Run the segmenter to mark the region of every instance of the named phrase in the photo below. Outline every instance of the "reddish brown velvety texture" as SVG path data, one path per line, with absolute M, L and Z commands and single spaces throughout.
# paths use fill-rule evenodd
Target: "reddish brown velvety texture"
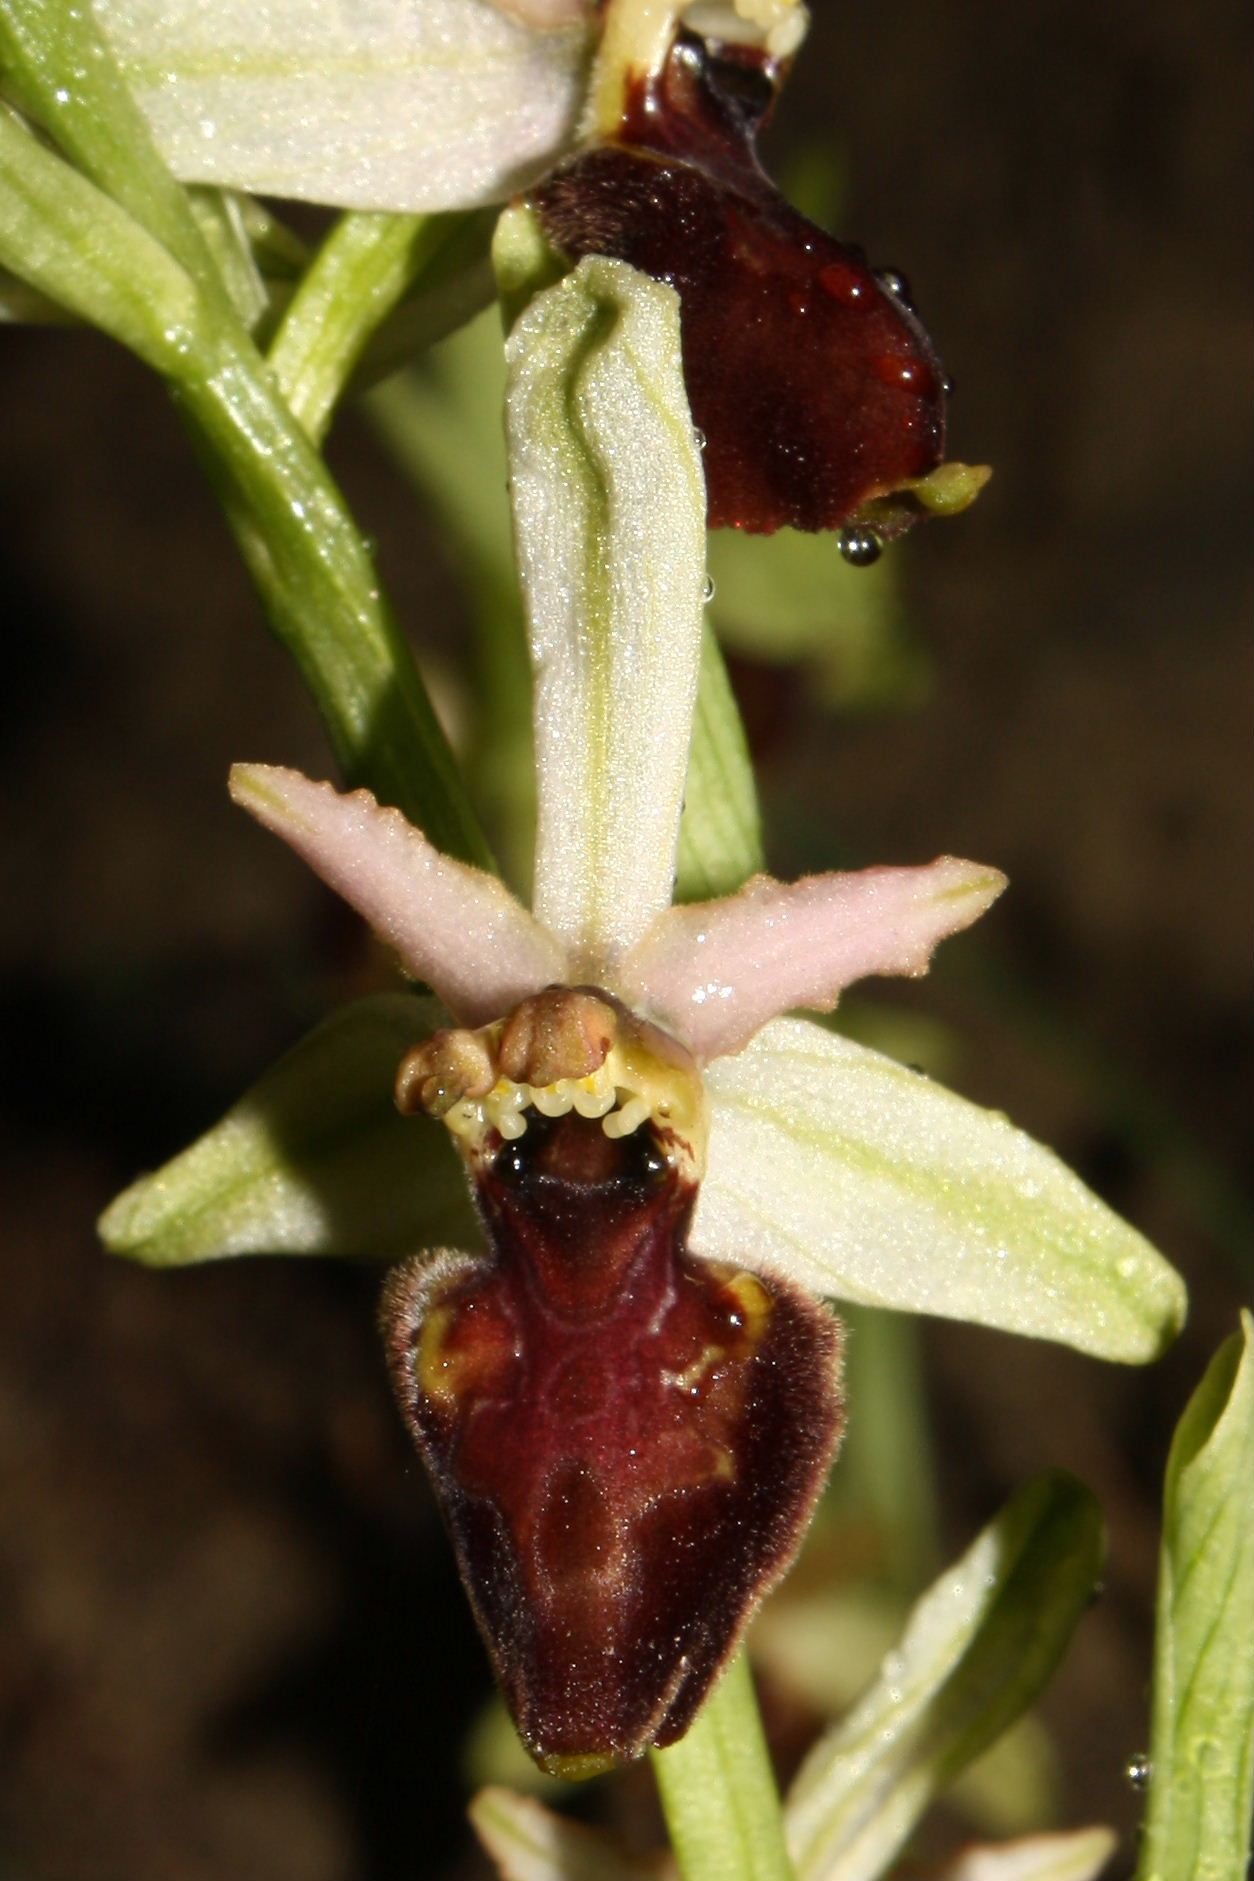
M 573 259 L 591 253 L 613 255 L 674 286 L 680 295 L 684 371 L 694 423 L 704 434 L 710 524 L 770 533 L 785 523 L 806 530 L 838 528 L 868 501 L 936 468 L 944 454 L 945 378 L 926 332 L 905 302 L 871 272 L 860 249 L 837 242 L 786 204 L 757 162 L 755 135 L 772 101 L 778 73 L 761 55 L 724 47 L 716 60 L 694 36 L 680 37 L 657 83 L 637 89 L 616 142 L 583 152 L 552 174 L 530 197 L 551 242 Z M 908 525 L 905 508 L 891 530 Z
M 668 1168 L 647 1129 L 612 1143 L 595 1120 L 532 1118 L 524 1138 L 503 1146 L 479 1187 L 492 1253 L 482 1261 L 456 1255 L 404 1268 L 391 1286 L 384 1316 L 398 1397 L 435 1484 L 479 1623 L 523 1739 L 541 1760 L 602 1756 L 626 1759 L 682 1736 L 758 1598 L 791 1561 L 839 1435 L 839 1328 L 823 1308 L 781 1284 L 695 1259 L 684 1244 L 696 1191 Z

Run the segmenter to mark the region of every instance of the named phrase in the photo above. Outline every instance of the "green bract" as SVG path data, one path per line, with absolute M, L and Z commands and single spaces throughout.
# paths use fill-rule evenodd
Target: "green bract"
M 1234 1881 L 1247 1870 L 1254 1775 L 1254 1471 L 1254 1318 L 1246 1311 L 1239 1330 L 1221 1347 L 1178 1425 L 1167 1468 L 1155 1651 L 1149 1804 L 1137 1881 Z
M 1030 1483 L 916 1605 L 898 1649 L 885 1658 L 878 1681 L 843 1722 L 817 1744 L 796 1779 L 785 1809 L 788 1839 L 800 1881 L 871 1881 L 882 1873 L 934 1796 L 1032 1702 L 1056 1665 L 1097 1584 L 1104 1552 L 1100 1514 L 1089 1491 L 1059 1472 Z

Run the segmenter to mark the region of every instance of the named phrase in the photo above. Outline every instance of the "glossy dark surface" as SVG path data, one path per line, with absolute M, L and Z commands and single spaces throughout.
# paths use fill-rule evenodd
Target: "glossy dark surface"
M 458 1256 L 402 1269 L 390 1288 L 384 1319 L 399 1399 L 432 1475 L 483 1634 L 524 1741 L 539 1760 L 570 1775 L 599 1761 L 630 1758 L 682 1735 L 760 1595 L 789 1564 L 839 1435 L 839 1328 L 821 1307 L 778 1283 L 693 1258 L 684 1245 L 695 1192 L 669 1169 L 647 1129 L 613 1143 L 597 1124 L 574 1116 L 533 1119 L 524 1137 L 503 1147 L 480 1187 L 493 1253 L 479 1262 Z
M 875 275 L 859 249 L 837 242 L 786 204 L 757 162 L 755 136 L 774 98 L 776 73 L 758 54 L 726 48 L 715 59 L 700 40 L 682 36 L 659 79 L 632 98 L 619 140 L 575 156 L 531 195 L 550 241 L 573 259 L 591 253 L 614 255 L 673 285 L 681 296 L 684 370 L 694 422 L 704 434 L 710 524 L 768 533 L 785 524 L 808 530 L 838 528 L 866 502 L 934 469 L 944 453 L 945 377 L 927 335 L 892 275 Z

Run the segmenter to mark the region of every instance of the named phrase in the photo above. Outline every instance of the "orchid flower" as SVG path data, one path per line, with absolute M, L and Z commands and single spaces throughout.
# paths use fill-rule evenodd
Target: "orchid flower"
M 677 0 L 451 0 L 381 0 L 346 8 L 331 0 L 274 0 L 262 11 L 239 0 L 96 0 L 101 22 L 166 161 L 180 179 L 353 208 L 424 212 L 501 203 L 551 168 L 582 137 L 615 128 L 629 84 L 661 69 L 685 6 Z M 804 36 L 808 17 L 799 0 L 731 0 L 691 9 L 701 29 L 764 47 L 778 60 L 790 56 Z
M 948 380 L 899 274 L 881 270 L 791 209 L 760 167 L 755 139 L 807 30 L 801 0 L 602 0 L 383 0 L 347 11 L 324 0 L 282 0 L 262 13 L 231 0 L 207 10 L 190 0 L 100 0 L 102 25 L 162 154 L 179 178 L 370 210 L 462 210 L 502 201 L 526 188 L 550 247 L 567 265 L 592 252 L 621 258 L 679 290 L 688 403 L 707 442 L 705 465 L 709 525 L 760 531 L 837 529 L 847 558 L 862 565 L 924 513 L 952 514 L 974 499 L 989 472 L 943 461 Z
M 830 1011 L 844 986 L 870 973 L 922 973 L 937 941 L 977 919 L 1005 885 L 999 872 L 962 860 L 815 877 L 787 886 L 760 875 L 722 902 L 670 906 L 700 652 L 705 574 L 701 451 L 683 397 L 675 294 L 613 260 L 591 259 L 532 303 L 509 340 L 508 426 L 515 527 L 534 669 L 538 799 L 534 908 L 526 910 L 497 879 L 439 852 L 394 809 L 269 766 L 236 766 L 232 794 L 355 906 L 454 1020 L 405 1055 L 396 1085 L 399 1108 L 443 1120 L 470 1176 L 492 1252 L 417 1257 L 388 1283 L 383 1323 L 399 1400 L 436 1483 L 477 1615 L 525 1742 L 545 1766 L 575 1776 L 682 1735 L 758 1602 L 794 1554 L 840 1433 L 839 1336 L 818 1295 L 960 1316 L 1131 1361 L 1151 1357 L 1179 1324 L 1183 1295 L 1172 1270 L 1049 1155 L 1010 1126 L 812 1021 L 783 1016 L 796 1007 Z M 180 1182 L 166 1171 L 118 1202 L 103 1225 L 115 1246 L 142 1241 L 145 1211 Z

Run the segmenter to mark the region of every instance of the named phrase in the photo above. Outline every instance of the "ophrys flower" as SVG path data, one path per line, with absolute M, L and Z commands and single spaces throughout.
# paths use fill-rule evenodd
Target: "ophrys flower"
M 685 374 L 694 420 L 707 437 L 706 476 L 712 527 L 841 529 L 849 558 L 863 562 L 925 511 L 953 512 L 972 500 L 988 473 L 942 463 L 948 382 L 900 274 L 871 268 L 860 248 L 839 242 L 788 206 L 760 166 L 755 141 L 804 36 L 808 16 L 797 0 L 731 0 L 685 7 L 676 0 L 515 0 L 390 0 L 348 11 L 319 0 L 280 0 L 264 9 L 173 0 L 108 0 L 101 10 L 110 38 L 166 157 L 179 177 L 373 210 L 467 209 L 527 191 L 552 245 L 568 264 L 591 252 L 623 259 L 677 288 L 681 298 Z
M 723 902 L 670 907 L 699 650 L 704 574 L 700 453 L 683 403 L 674 297 L 616 261 L 591 260 L 532 305 L 511 338 L 510 468 L 535 675 L 539 816 L 533 913 L 492 878 L 438 853 L 394 811 L 268 767 L 237 767 L 233 792 L 357 907 L 456 1021 L 405 1059 L 400 1105 L 444 1120 L 473 1180 L 490 1247 L 486 1257 L 442 1252 L 402 1268 L 387 1290 L 386 1331 L 399 1397 L 437 1485 L 477 1613 L 525 1741 L 547 1765 L 573 1775 L 681 1735 L 758 1599 L 791 1559 L 839 1432 L 838 1339 L 818 1292 L 924 1308 L 1059 1337 L 1114 1357 L 1148 1357 L 1180 1314 L 1180 1291 L 1169 1269 L 1046 1154 L 1004 1124 L 810 1022 L 777 1017 L 791 1007 L 831 1008 L 844 984 L 869 972 L 922 972 L 935 942 L 977 918 L 1004 885 L 998 872 L 955 860 L 781 884 L 760 877 Z

